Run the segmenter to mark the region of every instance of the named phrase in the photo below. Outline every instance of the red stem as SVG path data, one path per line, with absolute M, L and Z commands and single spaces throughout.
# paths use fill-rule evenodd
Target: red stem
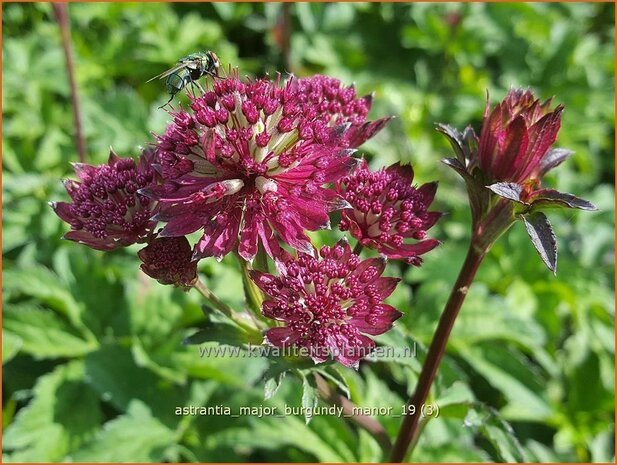
M 284 66 L 286 71 L 291 72 L 291 31 L 292 25 L 291 12 L 291 8 L 292 4 L 287 2 L 282 4 L 282 50 L 283 60 Z
M 56 19 L 61 31 L 62 40 L 70 89 L 74 120 L 76 146 L 80 162 L 85 164 L 86 160 L 86 149 L 85 142 L 82 131 L 81 114 L 78 95 L 77 91 L 77 87 L 74 75 L 74 68 L 72 48 L 70 34 L 70 26 L 67 3 L 53 3 L 52 5 Z
M 409 400 L 407 405 L 416 407 L 407 411 L 414 411 L 413 415 L 409 414 L 405 417 L 393 448 L 390 461 L 399 463 L 404 460 L 410 445 L 415 440 L 419 430 L 421 411 L 421 406 L 425 403 L 433 383 L 440 363 L 445 351 L 450 334 L 457 316 L 467 294 L 469 288 L 486 253 L 486 249 L 477 249 L 473 239 L 463 265 L 441 316 L 426 357 L 418 382 L 416 390 Z

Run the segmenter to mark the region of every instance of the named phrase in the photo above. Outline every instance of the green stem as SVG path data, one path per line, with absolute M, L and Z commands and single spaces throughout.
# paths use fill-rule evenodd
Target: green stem
M 255 260 L 253 269 L 265 272 L 269 272 L 268 256 L 263 246 L 260 245 Z
M 251 278 L 249 273 L 251 269 L 248 262 L 243 259 L 240 255 L 236 255 L 242 272 L 243 284 L 246 302 L 256 318 L 263 320 L 264 318 L 261 312 L 262 306 L 264 299 L 264 295 Z
M 210 306 L 220 311 L 241 327 L 251 333 L 260 332 L 259 330 L 253 322 L 235 311 L 229 306 L 221 300 L 204 284 L 199 279 L 192 285 L 204 298 Z
M 360 255 L 363 249 L 363 245 L 358 241 L 356 245 L 353 250 L 353 253 L 356 255 Z
M 415 412 L 406 416 L 399 432 L 390 457 L 390 462 L 402 462 L 406 456 L 411 442 L 415 445 L 419 431 L 421 412 L 421 406 L 425 403 L 433 383 L 440 363 L 445 351 L 450 334 L 458 314 L 479 267 L 487 251 L 487 248 L 477 248 L 476 241 L 472 239 L 467 255 L 440 319 L 427 354 L 418 382 L 415 392 L 408 401 L 408 405 L 414 407 L 407 410 Z

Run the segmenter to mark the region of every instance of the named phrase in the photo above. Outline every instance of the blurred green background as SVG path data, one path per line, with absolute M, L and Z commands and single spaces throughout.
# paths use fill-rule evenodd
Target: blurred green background
M 74 3 L 69 6 L 75 62 L 90 163 L 105 162 L 110 145 L 123 156 L 133 155 L 163 130 L 170 116 L 156 108 L 167 100 L 162 82 L 144 83 L 189 52 L 211 49 L 246 75 L 289 72 L 302 76 L 323 72 L 355 84 L 360 94 L 376 92 L 372 118 L 396 114 L 397 119 L 361 149 L 375 168 L 399 160 L 414 162 L 417 181 L 440 180 L 435 208 L 449 213 L 432 231 L 444 244 L 426 257 L 421 269 L 390 263 L 389 275 L 405 277 L 390 301 L 406 313 L 393 331 L 380 338 L 381 344 L 400 346 L 417 340 L 420 360 L 364 362 L 359 371 L 340 369 L 355 403 L 368 407 L 393 406 L 396 413 L 414 386 L 422 356 L 466 250 L 470 222 L 463 183 L 438 160 L 450 154 L 446 141 L 433 129 L 436 121 L 479 129 L 487 88 L 495 102 L 512 86 L 530 86 L 543 98 L 554 97 L 566 106 L 558 145 L 576 150 L 574 157 L 548 177 L 545 184 L 587 198 L 601 209 L 592 213 L 554 212 L 550 217 L 559 239 L 559 264 L 556 278 L 544 268 L 520 223 L 498 242 L 483 265 L 455 327 L 433 398 L 441 408 L 440 416 L 428 422 L 414 455 L 414 461 L 611 461 L 614 452 L 614 5 L 609 3 L 387 4 L 142 4 Z M 290 376 L 271 400 L 263 401 L 265 360 L 258 359 L 200 358 L 196 347 L 181 344 L 203 322 L 199 296 L 159 285 L 138 272 L 137 246 L 106 255 L 60 239 L 66 228 L 46 203 L 67 198 L 59 179 L 72 175 L 69 163 L 77 161 L 68 83 L 59 30 L 50 4 L 6 4 L 2 4 L 3 324 L 2 335 L 3 461 L 377 461 L 381 451 L 371 436 L 336 417 L 316 417 L 307 425 L 302 417 L 273 418 L 173 415 L 176 405 L 300 405 L 301 383 Z M 229 304 L 241 308 L 241 276 L 230 256 L 220 264 L 208 259 L 199 264 L 208 284 Z M 394 438 L 401 418 L 378 417 Z M 336 231 L 314 235 L 316 242 L 331 243 L 342 234 Z

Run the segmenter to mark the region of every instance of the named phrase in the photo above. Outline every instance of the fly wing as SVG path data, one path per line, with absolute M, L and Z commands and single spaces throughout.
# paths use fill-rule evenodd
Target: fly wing
M 187 67 L 192 63 L 190 62 L 185 62 L 177 64 L 175 67 L 169 69 L 158 75 L 146 81 L 146 83 L 150 82 L 156 79 L 161 79 L 166 77 L 178 71 Z

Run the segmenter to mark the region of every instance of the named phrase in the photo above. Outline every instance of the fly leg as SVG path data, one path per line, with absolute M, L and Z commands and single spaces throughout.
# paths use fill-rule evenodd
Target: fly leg
M 175 93 L 172 93 L 168 101 L 164 104 L 158 107 L 158 109 L 161 109 L 170 104 L 170 103 L 173 99 L 175 95 Z
M 205 94 L 205 91 L 198 81 L 199 80 L 193 80 L 190 74 L 190 72 L 187 76 L 187 77 L 191 86 L 191 90 L 193 91 L 193 97 L 195 97 L 196 96 L 195 87 L 200 91 L 202 95 Z
M 199 82 L 196 80 L 197 81 L 192 81 L 198 88 L 201 92 L 203 94 L 205 94 L 205 91 Z
M 164 107 L 170 104 L 174 97 L 185 85 L 184 79 L 180 77 L 181 76 L 174 72 L 168 76 L 166 82 L 166 86 L 167 90 L 170 95 L 169 100 L 163 105 L 159 107 L 159 109 Z

